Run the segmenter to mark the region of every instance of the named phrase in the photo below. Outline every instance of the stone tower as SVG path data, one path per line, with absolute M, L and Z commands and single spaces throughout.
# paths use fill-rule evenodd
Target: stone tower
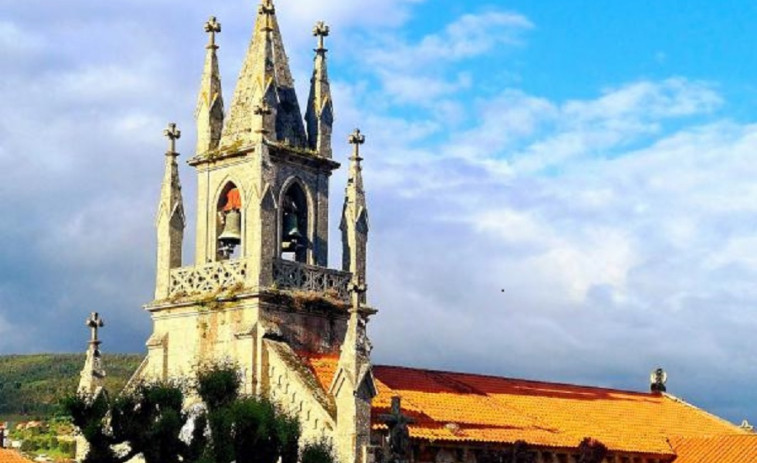
M 332 159 L 333 107 L 326 64 L 325 38 L 330 31 L 323 22 L 316 25 L 317 48 L 306 117 L 301 112 L 272 0 L 263 0 L 257 9 L 253 35 L 228 112 L 224 111 L 216 37 L 222 27 L 214 17 L 204 26 L 209 37 L 196 114 L 198 139 L 196 151 L 188 162 L 196 171 L 198 181 L 195 265 L 183 266 L 181 257 L 185 220 L 177 163 L 176 141 L 181 135 L 173 124 L 164 134 L 170 139 L 157 222 L 158 255 L 155 300 L 145 306 L 155 325 L 147 344 L 149 354 L 134 378 L 164 379 L 189 376 L 204 362 L 232 360 L 241 370 L 244 392 L 268 396 L 299 415 L 305 439 L 331 438 L 342 462 L 364 461 L 369 442 L 371 400 L 375 394 L 366 325 L 374 310 L 366 307 L 365 253 L 368 228 L 361 169 L 360 147 L 366 139 L 358 131 L 348 140 L 354 145 L 341 228 L 345 255 L 342 270 L 328 269 L 330 176 L 340 165 Z M 338 371 L 331 388 L 319 386 L 305 359 L 315 355 L 339 357 Z

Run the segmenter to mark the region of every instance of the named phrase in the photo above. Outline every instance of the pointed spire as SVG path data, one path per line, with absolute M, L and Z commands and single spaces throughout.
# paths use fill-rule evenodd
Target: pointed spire
M 79 393 L 85 395 L 90 398 L 96 397 L 101 391 L 104 385 L 104 380 L 106 375 L 102 361 L 102 355 L 100 349 L 101 342 L 98 336 L 99 329 L 104 327 L 104 321 L 98 313 L 93 312 L 84 324 L 90 329 L 91 334 L 86 355 L 85 364 L 80 374 L 80 381 L 78 389 Z
M 377 311 L 362 306 L 365 290 L 365 285 L 353 284 L 351 288 L 353 305 L 342 345 L 337 371 L 331 384 L 330 392 L 335 399 L 337 411 L 336 430 L 337 440 L 345 445 L 338 445 L 338 454 L 340 461 L 363 462 L 361 452 L 370 442 L 370 415 L 372 400 L 377 394 L 370 358 L 372 346 L 367 334 L 368 318 Z
M 348 140 L 353 147 L 353 154 L 350 160 L 349 176 L 345 193 L 345 201 L 341 226 L 343 243 L 343 270 L 353 274 L 353 284 L 361 287 L 366 284 L 366 259 L 368 232 L 368 213 L 363 184 L 360 148 L 365 142 L 365 137 L 357 128 L 350 136 Z M 360 293 L 361 302 L 365 303 L 365 291 Z
M 323 157 L 332 158 L 331 140 L 334 118 L 333 105 L 327 68 L 327 62 L 326 55 L 328 51 L 325 47 L 325 38 L 329 36 L 330 28 L 323 22 L 318 22 L 314 28 L 313 35 L 318 38 L 313 75 L 311 79 L 311 87 L 307 110 L 305 118 L 307 125 L 309 147 Z
M 306 147 L 306 138 L 302 115 L 296 95 L 293 80 L 276 16 L 276 11 L 272 0 L 263 0 L 259 8 L 253 37 L 244 62 L 221 140 L 222 147 L 240 145 L 245 146 L 254 144 L 260 141 L 254 108 L 264 103 L 268 104 L 271 109 L 268 138 L 273 141 L 284 143 L 297 147 Z
M 157 267 L 155 300 L 167 299 L 170 288 L 170 270 L 181 267 L 182 261 L 183 236 L 186 222 L 183 204 L 182 192 L 177 163 L 176 141 L 182 136 L 175 123 L 170 123 L 164 133 L 168 140 L 169 145 L 165 158 L 165 170 L 156 224 L 157 232 Z
M 224 122 L 224 104 L 222 94 L 222 88 L 217 53 L 216 34 L 221 33 L 221 25 L 214 16 L 205 25 L 205 31 L 209 36 L 209 42 L 206 47 L 207 51 L 198 102 L 195 116 L 197 123 L 197 154 L 202 154 L 217 149 L 219 145 Z

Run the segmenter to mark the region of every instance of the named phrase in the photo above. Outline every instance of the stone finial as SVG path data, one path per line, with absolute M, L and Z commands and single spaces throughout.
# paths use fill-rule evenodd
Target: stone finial
M 177 123 L 169 123 L 168 127 L 164 131 L 164 136 L 169 139 L 169 145 L 168 154 L 176 154 L 176 140 L 181 139 L 181 131 L 177 127 Z
M 318 48 L 315 50 L 318 52 L 326 52 L 325 43 L 325 37 L 328 37 L 330 32 L 330 28 L 324 21 L 318 21 L 313 30 L 313 35 L 318 38 Z
M 164 131 L 164 135 L 169 141 L 169 147 L 165 157 L 165 170 L 158 207 L 158 212 L 156 220 L 157 235 L 157 247 L 156 300 L 167 298 L 170 281 L 170 270 L 181 266 L 182 256 L 183 233 L 185 226 L 185 219 L 177 159 L 176 142 L 181 136 L 181 132 L 175 123 L 170 123 Z
M 276 11 L 272 0 L 264 0 L 259 7 L 259 14 L 265 16 L 265 21 L 264 21 L 262 30 L 268 32 L 273 31 L 273 17 Z
M 209 34 L 209 43 L 207 47 L 208 48 L 218 49 L 217 48 L 215 40 L 216 38 L 216 34 L 221 33 L 222 29 L 221 24 L 215 16 L 211 16 L 209 20 L 205 23 L 204 28 L 205 32 Z
M 321 20 L 313 27 L 313 35 L 318 38 L 316 53 L 307 110 L 305 116 L 309 147 L 324 158 L 332 158 L 332 149 L 331 145 L 334 120 L 334 112 L 326 59 L 325 37 L 329 36 L 330 28 Z
M 366 284 L 362 281 L 358 281 L 359 275 L 353 275 L 353 281 L 349 288 L 352 295 L 352 300 L 353 306 L 350 310 L 350 312 L 354 312 L 361 313 L 363 302 L 368 289 Z
M 98 332 L 100 328 L 104 327 L 104 321 L 100 315 L 100 314 L 96 312 L 92 312 L 89 317 L 85 322 L 85 325 L 89 327 L 91 332 L 90 344 L 99 344 Z
M 666 384 L 668 378 L 667 374 L 664 369 L 659 368 L 654 371 L 650 374 L 651 391 L 655 393 L 662 393 L 667 391 Z
M 361 133 L 360 129 L 356 129 L 348 138 L 349 143 L 354 146 L 353 151 L 353 157 L 350 159 L 357 161 L 362 161 L 363 158 L 360 157 L 360 146 L 364 144 L 366 140 L 365 136 Z
M 98 312 L 92 312 L 85 322 L 85 325 L 90 328 L 91 335 L 86 355 L 85 363 L 80 375 L 80 380 L 78 389 L 80 393 L 85 394 L 91 398 L 96 397 L 100 392 L 104 384 L 103 381 L 106 375 L 103 365 L 102 356 L 99 347 L 101 343 L 98 336 L 98 330 L 104 326 L 104 322 Z
M 266 117 L 272 114 L 272 109 L 266 102 L 262 102 L 262 103 L 255 106 L 253 111 L 255 115 L 260 118 L 260 123 L 259 128 L 256 132 L 263 134 L 268 134 L 269 132 L 266 122 Z

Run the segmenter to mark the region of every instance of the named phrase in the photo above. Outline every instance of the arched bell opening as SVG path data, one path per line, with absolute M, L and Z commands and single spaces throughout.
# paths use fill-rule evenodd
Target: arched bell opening
M 219 260 L 227 260 L 240 258 L 243 233 L 242 232 L 242 206 L 241 195 L 238 189 L 234 183 L 229 182 L 222 190 L 218 200 L 217 209 L 217 255 Z
M 294 182 L 286 191 L 282 198 L 280 239 L 281 245 L 281 257 L 285 259 L 307 264 L 307 257 L 309 245 L 308 232 L 309 218 L 307 197 L 300 183 Z

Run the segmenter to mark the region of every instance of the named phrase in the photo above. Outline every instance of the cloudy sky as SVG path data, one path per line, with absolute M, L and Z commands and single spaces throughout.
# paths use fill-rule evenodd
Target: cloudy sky
M 346 135 L 357 125 L 367 134 L 365 173 L 371 209 L 370 299 L 380 312 L 371 325 L 376 362 L 647 390 L 649 371 L 662 365 L 670 372 L 669 391 L 735 421 L 757 416 L 757 58 L 753 43 L 757 6 L 752 0 L 665 2 L 645 0 L 566 2 L 562 0 L 360 0 L 277 0 L 278 13 L 303 104 L 312 64 L 312 24 L 324 18 L 331 26 L 330 59 L 338 123 L 335 151 L 339 161 L 347 158 Z M 166 144 L 160 130 L 173 119 L 185 130 L 179 147 L 187 159 L 194 145 L 193 116 L 206 40 L 201 26 L 210 14 L 217 15 L 225 28 L 218 40 L 226 98 L 229 102 L 256 14 L 253 0 L 204 1 L 134 0 L 6 0 L 0 4 L 0 199 L 0 354 L 84 350 L 87 334 L 82 322 L 89 311 L 102 311 L 109 324 L 104 334 L 106 351 L 143 352 L 151 321 L 141 307 L 152 296 L 154 276 L 154 218 Z M 334 237 L 345 178 L 343 173 L 333 176 L 332 220 Z M 181 167 L 191 222 L 196 184 L 191 168 Z M 339 262 L 338 246 L 331 246 L 333 266 Z

